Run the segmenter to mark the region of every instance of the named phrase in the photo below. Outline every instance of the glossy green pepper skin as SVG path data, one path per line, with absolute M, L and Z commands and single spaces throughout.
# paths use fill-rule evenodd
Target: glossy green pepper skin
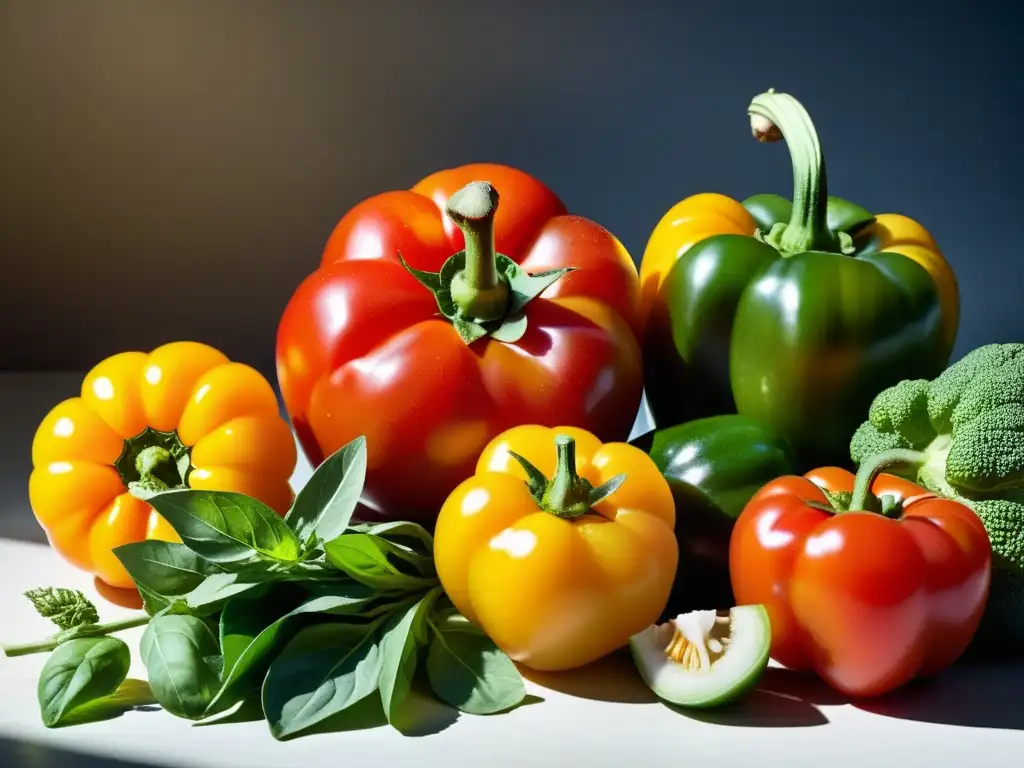
M 664 429 L 648 432 L 630 442 L 647 452 L 668 482 L 676 505 L 676 536 L 679 547 L 679 568 L 665 614 L 666 618 L 691 610 L 713 609 L 734 605 L 729 574 L 729 541 L 735 520 L 754 493 L 771 480 L 797 472 L 797 459 L 787 441 L 775 430 L 757 421 L 738 415 L 724 415 L 700 419 Z
M 666 426 L 716 414 L 738 413 L 769 425 L 788 439 L 804 467 L 848 463 L 848 442 L 877 393 L 902 379 L 933 378 L 946 368 L 955 338 L 958 313 L 955 279 L 929 235 L 916 223 L 892 213 L 876 217 L 854 203 L 827 195 L 824 164 L 816 136 L 800 104 L 787 95 L 770 93 L 756 98 L 750 108 L 754 118 L 764 118 L 780 139 L 784 131 L 792 154 L 796 190 L 793 203 L 777 195 L 756 195 L 740 204 L 718 195 L 698 195 L 661 221 L 643 257 L 653 259 L 644 288 L 650 298 L 644 345 L 647 398 L 657 426 Z

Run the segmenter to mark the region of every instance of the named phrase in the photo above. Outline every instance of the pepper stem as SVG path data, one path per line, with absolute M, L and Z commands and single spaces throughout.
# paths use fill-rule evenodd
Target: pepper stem
M 870 511 L 881 508 L 882 513 L 889 517 L 894 516 L 893 503 L 876 504 L 871 489 L 878 474 L 888 468 L 896 466 L 908 467 L 919 467 L 926 461 L 926 455 L 919 451 L 903 449 L 895 449 L 871 456 L 862 463 L 857 473 L 853 491 L 849 506 L 849 511 Z
M 522 466 L 527 475 L 527 484 L 533 497 L 541 509 L 564 519 L 572 519 L 585 514 L 597 504 L 615 492 L 627 478 L 625 474 L 616 475 L 596 488 L 586 479 L 579 476 L 576 470 L 576 448 L 574 438 L 568 435 L 557 435 L 555 439 L 556 453 L 556 470 L 553 478 L 549 481 L 542 472 L 521 455 L 511 451 L 511 456 Z
M 541 501 L 542 508 L 560 517 L 571 518 L 580 516 L 590 509 L 590 497 L 593 487 L 591 483 L 577 474 L 576 467 L 576 449 L 574 437 L 559 434 L 555 439 L 556 453 L 556 471 L 551 481 L 544 492 Z
M 103 624 L 90 624 L 82 625 L 63 631 L 39 641 L 21 644 L 14 644 L 2 646 L 3 654 L 9 657 L 13 657 L 46 652 L 54 650 L 63 643 L 73 639 L 92 637 L 98 637 L 148 624 L 151 619 L 150 615 L 139 615 Z
M 794 189 L 791 219 L 788 223 L 776 223 L 763 239 L 786 256 L 811 250 L 838 252 L 844 252 L 842 238 L 827 227 L 827 188 L 826 167 L 818 137 L 811 119 L 801 104 L 791 96 L 770 90 L 754 98 L 748 108 L 752 133 L 759 142 L 774 142 L 784 138 L 789 149 L 793 168 Z
M 115 460 L 114 465 L 128 491 L 139 499 L 145 500 L 160 492 L 188 487 L 187 480 L 191 471 L 190 449 L 182 443 L 175 432 L 162 432 L 146 427 L 141 433 L 125 440 L 120 456 Z
M 168 450 L 158 445 L 152 445 L 140 451 L 136 458 L 135 465 L 139 475 L 139 483 L 165 491 L 171 487 L 169 483 L 175 483 L 177 470 L 174 459 Z M 170 474 L 169 482 L 160 476 Z
M 463 232 L 465 244 L 465 267 L 453 276 L 450 287 L 452 300 L 464 316 L 480 322 L 494 321 L 504 317 L 509 302 L 509 286 L 498 273 L 495 244 L 494 221 L 499 199 L 497 191 L 490 183 L 477 181 L 467 185 L 451 196 L 446 207 L 447 214 Z

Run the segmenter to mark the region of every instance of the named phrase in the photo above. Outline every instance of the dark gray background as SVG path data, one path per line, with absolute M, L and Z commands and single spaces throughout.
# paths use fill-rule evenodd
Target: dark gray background
M 790 168 L 783 146 L 761 147 L 750 138 L 745 111 L 750 98 L 769 87 L 792 92 L 810 109 L 822 137 L 833 192 L 878 211 L 896 211 L 917 218 L 933 232 L 959 276 L 964 310 L 956 356 L 986 341 L 1024 340 L 1020 310 L 1024 228 L 1020 213 L 1022 68 L 1020 3 L 745 0 L 504 0 L 455 3 L 450 0 L 166 0 L 0 0 L 0 369 L 85 369 L 113 352 L 194 337 L 272 373 L 275 325 L 295 285 L 312 269 L 334 224 L 351 205 L 380 190 L 407 186 L 440 167 L 481 160 L 514 164 L 546 180 L 573 210 L 601 222 L 619 236 L 637 260 L 663 211 L 687 194 L 712 189 L 742 198 L 757 191 L 790 194 Z M 20 511 L 3 519 L 4 535 L 42 541 L 25 499 L 31 432 L 49 406 L 74 392 L 81 377 L 18 375 L 0 380 L 4 422 L 16 438 L 0 442 L 0 509 Z M 895 711 L 894 716 L 933 722 L 1020 728 L 1020 720 L 1006 721 L 1019 678 L 1000 667 L 981 677 L 953 673 L 944 698 Z M 37 746 L 0 737 L 0 765 L 130 765 Z
M 901 211 L 931 229 L 961 279 L 963 317 L 956 356 L 986 341 L 1024 340 L 1024 320 L 1018 308 L 1023 257 L 1020 209 L 1021 16 L 1009 2 L 677 2 L 374 0 L 299 1 L 0 0 L 0 367 L 18 369 L 87 368 L 110 353 L 189 337 L 272 372 L 275 325 L 294 287 L 315 265 L 332 226 L 351 205 L 378 191 L 407 186 L 436 169 L 469 161 L 500 161 L 531 171 L 552 186 L 574 210 L 615 231 L 638 261 L 650 231 L 667 208 L 687 194 L 712 189 L 742 198 L 754 192 L 790 192 L 791 174 L 784 146 L 760 146 L 750 138 L 745 110 L 750 98 L 770 86 L 795 94 L 814 116 L 826 152 L 831 190 L 877 211 Z

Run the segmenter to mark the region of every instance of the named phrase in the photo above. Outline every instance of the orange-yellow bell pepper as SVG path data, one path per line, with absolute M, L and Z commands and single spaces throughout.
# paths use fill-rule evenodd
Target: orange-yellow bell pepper
M 284 515 L 294 497 L 289 482 L 298 457 L 290 429 L 280 415 L 277 399 L 269 382 L 252 367 L 232 361 L 216 349 L 196 342 L 173 342 L 148 353 L 134 351 L 115 354 L 96 365 L 83 379 L 80 395 L 57 404 L 39 424 L 32 446 L 33 469 L 29 483 L 30 506 L 54 549 L 72 563 L 114 587 L 130 587 L 134 584 L 113 551 L 117 546 L 146 539 L 180 541 L 174 531 L 144 499 L 156 491 L 180 487 L 240 492 L 256 498 Z
M 593 434 L 577 428 L 525 425 L 512 428 L 493 439 L 480 456 L 475 473 L 452 492 L 439 513 L 434 538 L 435 564 L 441 583 L 458 611 L 483 629 L 504 652 L 524 666 L 543 672 L 580 667 L 626 645 L 630 637 L 656 621 L 665 607 L 677 569 L 679 549 L 674 535 L 675 507 L 667 481 L 644 451 L 624 443 L 602 444 Z

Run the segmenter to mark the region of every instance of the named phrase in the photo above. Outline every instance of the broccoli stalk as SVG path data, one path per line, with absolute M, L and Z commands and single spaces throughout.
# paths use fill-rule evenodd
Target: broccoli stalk
M 1024 655 L 1024 344 L 989 344 L 971 351 L 933 380 L 905 380 L 879 393 L 869 408 L 868 420 L 857 429 L 850 443 L 851 459 L 858 465 L 869 457 L 899 449 L 905 460 L 889 470 L 937 494 L 963 502 L 972 508 L 982 521 L 993 546 L 993 575 L 988 607 L 976 641 L 988 650 L 1013 650 Z

